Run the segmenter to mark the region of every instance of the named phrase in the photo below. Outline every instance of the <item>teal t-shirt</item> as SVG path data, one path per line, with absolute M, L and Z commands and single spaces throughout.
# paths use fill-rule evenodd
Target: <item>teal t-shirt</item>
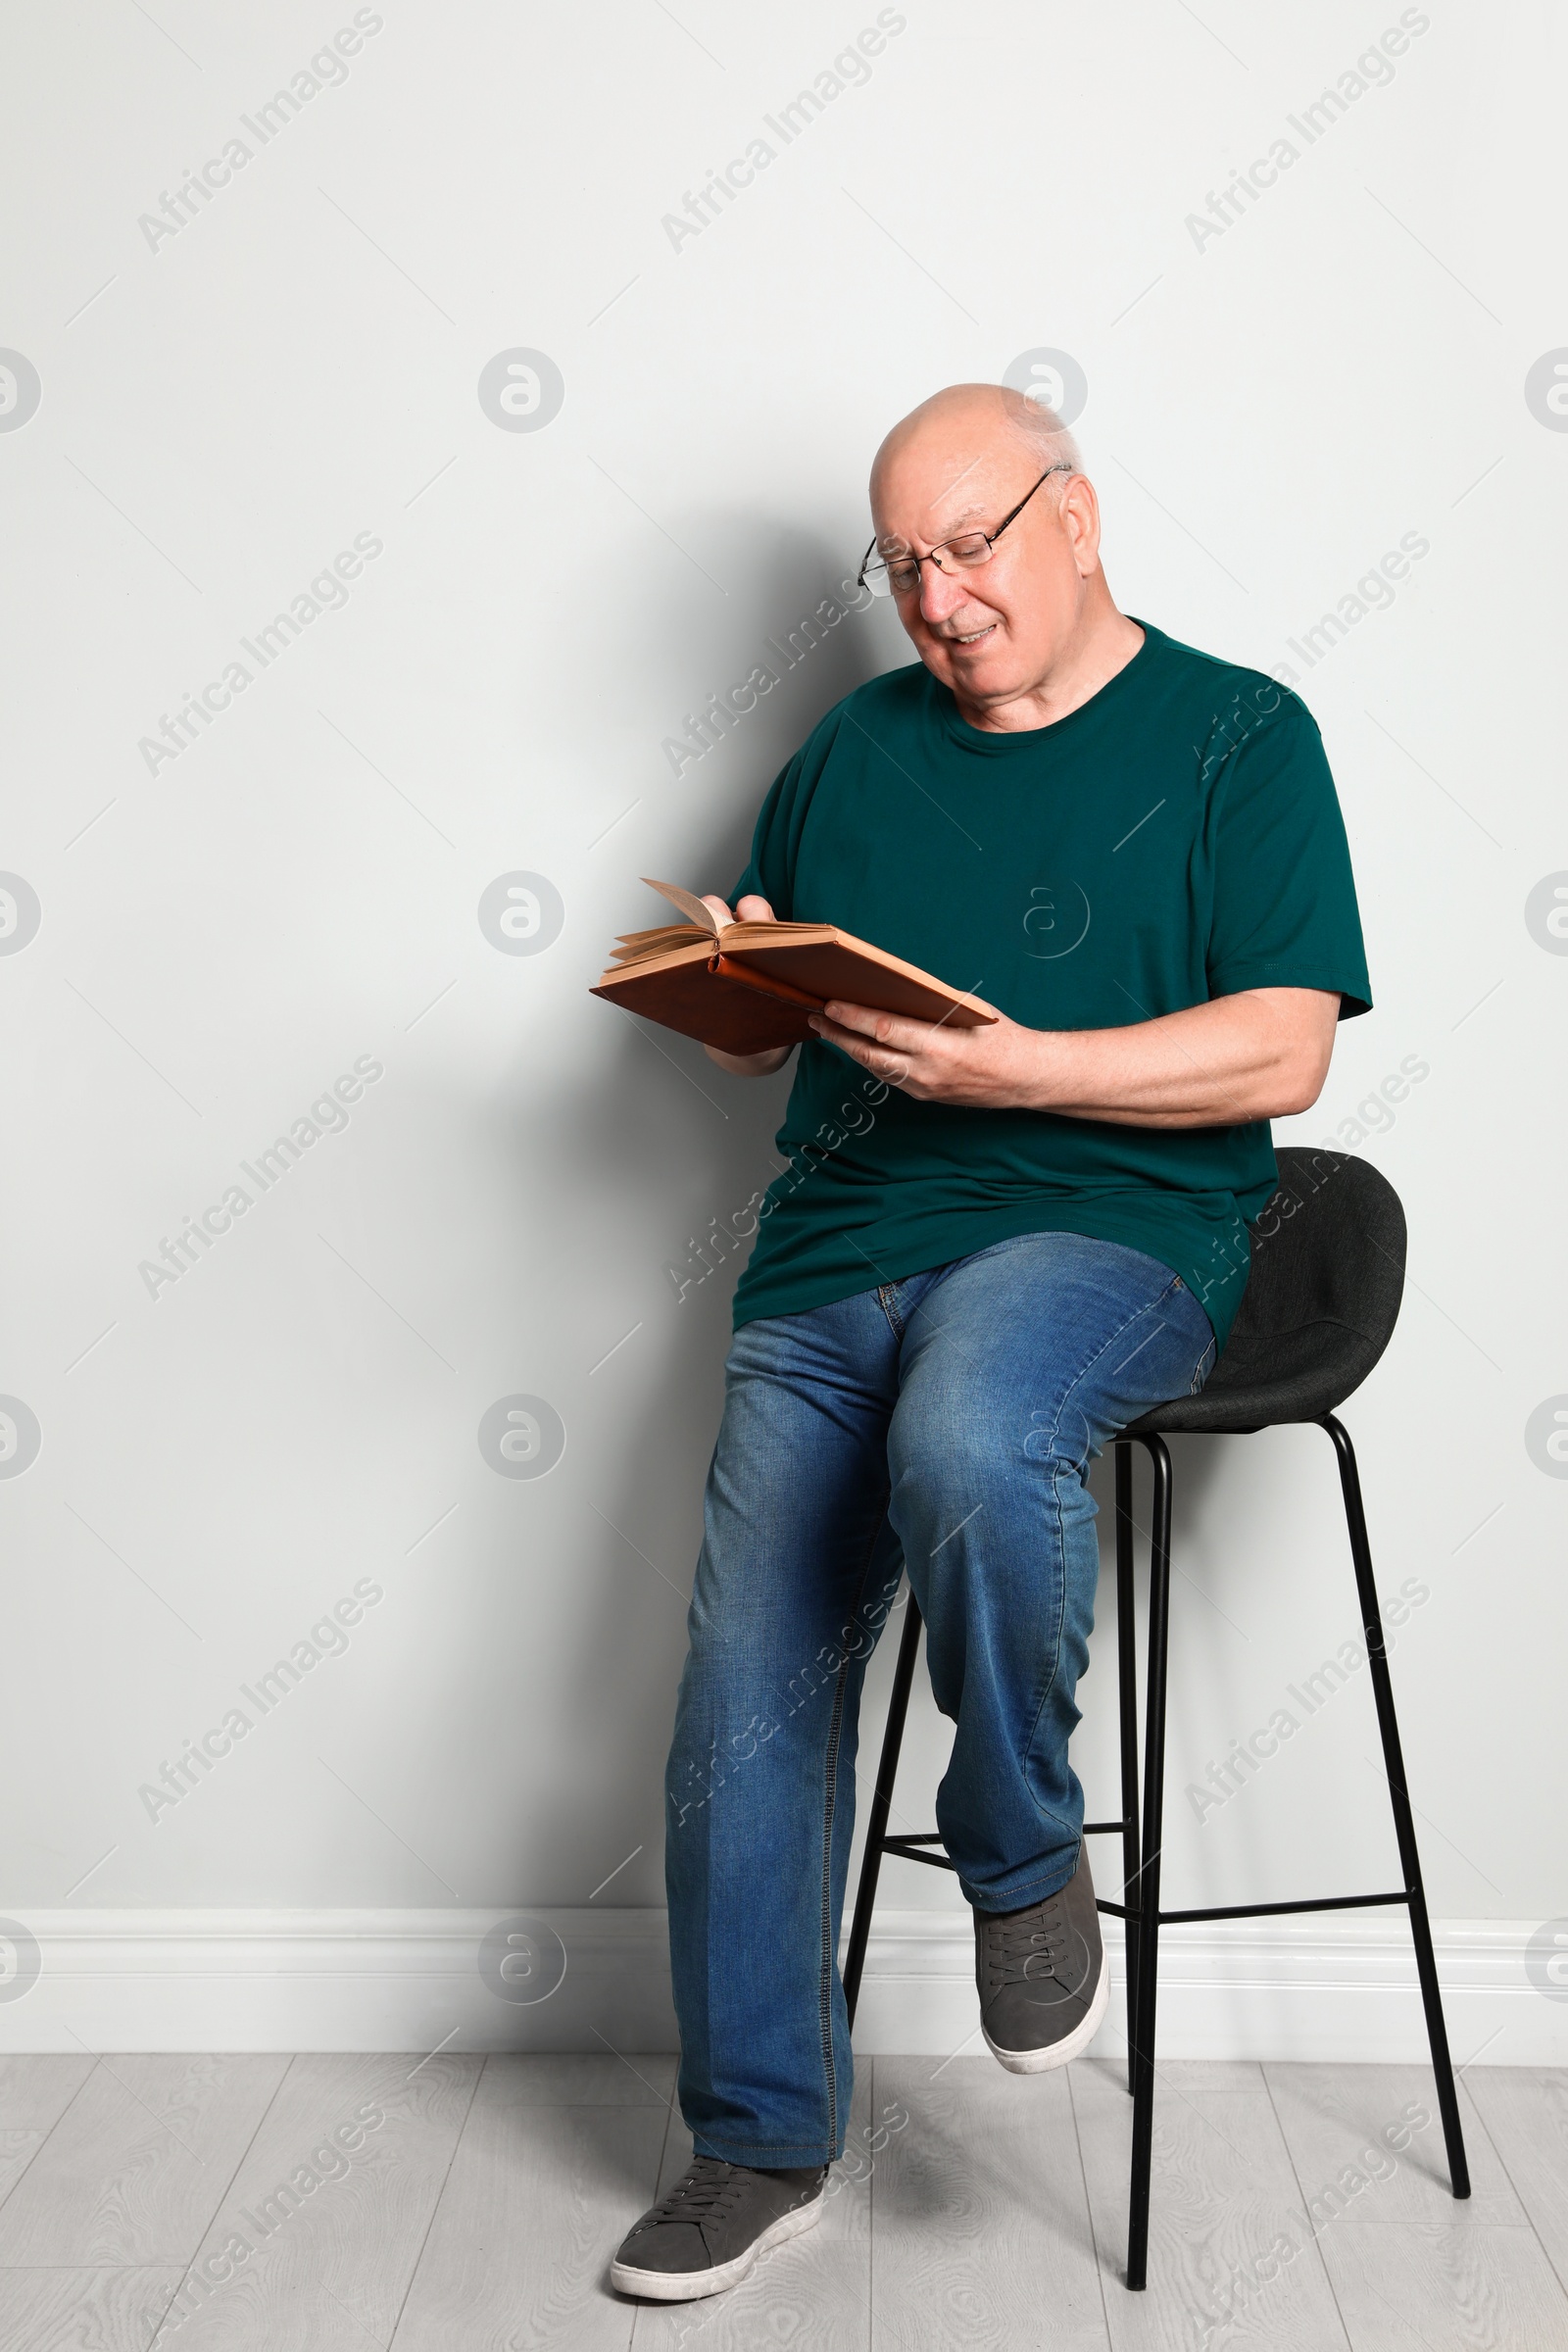
M 770 789 L 758 818 L 751 859 L 731 898 L 759 892 L 783 919 L 832 922 L 975 995 L 1014 1020 L 1039 1030 L 1118 1028 L 1250 988 L 1301 987 L 1340 993 L 1342 1017 L 1369 1009 L 1370 996 L 1348 850 L 1334 786 L 1315 723 L 1298 699 L 1260 673 L 1194 652 L 1148 624 L 1135 658 L 1088 702 L 1052 725 L 1016 734 L 978 730 L 960 718 L 953 695 L 916 662 L 858 687 L 824 717 Z M 1246 1283 L 1249 1221 L 1263 1208 L 1277 1181 L 1268 1122 L 1171 1130 L 916 1101 L 875 1080 L 837 1049 L 815 1040 L 803 1045 L 778 1149 L 789 1163 L 760 1203 L 757 1246 L 735 1293 L 735 1322 L 800 1311 L 929 1269 L 1020 1234 L 1054 1230 L 1120 1243 L 1167 1264 L 1200 1299 L 1223 1346 Z

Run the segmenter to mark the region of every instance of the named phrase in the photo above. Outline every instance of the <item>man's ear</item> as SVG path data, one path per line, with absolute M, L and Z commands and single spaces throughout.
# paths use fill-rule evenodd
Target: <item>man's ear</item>
M 1062 494 L 1061 509 L 1062 527 L 1067 534 L 1080 576 L 1088 579 L 1100 565 L 1101 520 L 1097 495 L 1087 476 L 1075 472 L 1067 478 Z

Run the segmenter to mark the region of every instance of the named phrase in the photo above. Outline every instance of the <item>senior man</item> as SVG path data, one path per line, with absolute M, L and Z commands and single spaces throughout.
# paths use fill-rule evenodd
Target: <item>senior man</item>
M 621 2291 L 672 2301 L 715 2292 L 817 2219 L 850 2114 L 853 2061 L 837 1963 L 863 1665 L 906 1570 L 926 1622 L 932 1690 L 956 1732 L 936 1818 L 974 1916 L 980 2019 L 989 2049 L 1022 2074 L 1059 2067 L 1088 2046 L 1109 1988 L 1069 1747 L 1100 1565 L 1087 1465 L 1114 1434 L 1156 1403 L 1203 1385 L 1246 1287 L 1248 1228 L 1276 1183 L 1268 1120 L 1317 1100 L 1339 1019 L 1370 1004 L 1347 838 L 1316 727 L 1300 702 L 1264 675 L 1197 653 L 1116 608 L 1101 564 L 1097 496 L 1054 416 L 1000 386 L 941 391 L 892 430 L 874 459 L 866 584 L 893 597 L 918 660 L 855 690 L 822 720 L 765 797 L 736 912 L 838 923 L 987 1001 L 996 1025 L 958 1031 L 830 1002 L 802 1051 L 754 1255 L 740 1282 L 667 1781 L 666 1866 L 682 2106 L 696 2160 L 621 2243 L 611 2277 Z M 715 1061 L 742 1075 L 776 1070 L 790 1051 Z

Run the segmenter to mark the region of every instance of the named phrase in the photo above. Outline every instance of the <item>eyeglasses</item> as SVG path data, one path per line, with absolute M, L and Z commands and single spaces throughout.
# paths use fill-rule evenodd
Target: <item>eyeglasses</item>
M 932 549 L 925 557 L 906 553 L 877 559 L 875 537 L 868 548 L 857 580 L 878 597 L 907 595 L 919 585 L 921 564 L 930 560 L 939 570 L 979 567 L 989 561 L 998 540 L 1026 506 L 1044 481 L 1055 473 L 1073 471 L 1071 465 L 1061 462 L 1048 468 L 991 534 L 980 531 L 966 532 Z

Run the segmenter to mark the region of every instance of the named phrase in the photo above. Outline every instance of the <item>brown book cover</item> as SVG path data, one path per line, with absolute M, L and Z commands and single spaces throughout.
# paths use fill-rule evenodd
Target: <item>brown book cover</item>
M 643 878 L 685 915 L 688 921 L 621 935 L 612 952 L 612 963 L 590 993 L 654 1021 L 739 1056 L 808 1040 L 809 1016 L 831 998 L 927 1021 L 968 1028 L 991 1024 L 999 1017 L 987 1006 L 912 965 L 831 925 L 773 921 L 721 924 L 702 900 L 670 884 Z

